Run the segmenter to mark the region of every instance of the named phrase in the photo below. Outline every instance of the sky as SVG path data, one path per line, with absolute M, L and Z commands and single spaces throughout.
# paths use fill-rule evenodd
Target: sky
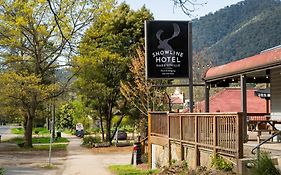
M 122 2 L 124 1 L 131 6 L 132 9 L 136 10 L 140 8 L 144 5 L 151 11 L 154 15 L 155 20 L 189 20 L 194 18 L 198 18 L 202 16 L 204 16 L 211 12 L 214 12 L 220 9 L 230 5 L 235 4 L 243 0 L 197 0 L 197 2 L 205 3 L 207 3 L 202 6 L 198 6 L 196 7 L 196 11 L 192 13 L 193 17 L 189 17 L 185 14 L 182 11 L 179 7 L 174 7 L 174 2 L 171 0 L 118 0 L 118 2 Z

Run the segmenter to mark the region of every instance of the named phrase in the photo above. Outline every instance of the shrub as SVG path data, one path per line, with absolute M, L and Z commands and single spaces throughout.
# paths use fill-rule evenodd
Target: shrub
M 144 163 L 148 163 L 148 153 L 145 153 L 141 155 L 141 161 Z
M 82 145 L 89 146 L 91 146 L 95 143 L 101 143 L 101 137 L 99 136 L 86 136 L 83 138 L 83 142 Z
M 230 162 L 226 160 L 221 156 L 217 154 L 215 154 L 212 158 L 211 162 L 211 166 L 214 167 L 219 170 L 228 171 L 232 171 L 233 167 L 233 164 Z
M 268 153 L 266 152 L 262 152 L 261 151 L 259 160 L 256 160 L 253 162 L 254 166 L 250 169 L 251 174 L 256 175 L 279 175 L 281 174 L 279 170 L 274 166 L 274 164 L 271 159 Z
M 4 175 L 5 173 L 5 172 L 4 168 L 1 168 L 0 166 L 0 175 Z

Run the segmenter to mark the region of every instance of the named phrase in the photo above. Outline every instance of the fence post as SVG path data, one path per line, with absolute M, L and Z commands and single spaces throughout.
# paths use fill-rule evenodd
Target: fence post
M 237 154 L 236 158 L 238 159 L 243 158 L 243 146 L 244 140 L 243 133 L 244 135 L 244 130 L 243 126 L 246 125 L 244 122 L 243 116 L 244 117 L 243 113 L 239 112 L 237 115 L 236 125 L 237 129 L 238 134 L 237 132 L 236 134 L 237 138 L 237 143 L 236 141 L 237 145 L 236 146 L 237 150 Z
M 171 149 L 170 136 L 171 138 L 170 129 L 170 116 L 168 112 L 166 116 L 167 116 L 167 128 L 168 132 L 167 130 L 168 134 L 167 132 L 168 136 L 168 160 L 169 162 L 167 163 L 171 164 Z
M 180 121 L 180 145 L 181 157 L 181 161 L 185 160 L 184 159 L 184 151 L 182 142 L 183 138 L 183 129 L 182 120 L 182 116 L 181 114 L 179 119 Z
M 215 155 L 217 152 L 217 151 L 216 147 L 218 143 L 217 144 L 218 139 L 217 136 L 218 138 L 217 129 L 218 124 L 217 120 L 217 116 L 215 114 L 213 117 L 213 151 Z
M 200 159 L 199 155 L 200 157 L 198 146 L 198 141 L 199 143 L 198 136 L 198 115 L 195 115 L 195 167 L 200 166 Z

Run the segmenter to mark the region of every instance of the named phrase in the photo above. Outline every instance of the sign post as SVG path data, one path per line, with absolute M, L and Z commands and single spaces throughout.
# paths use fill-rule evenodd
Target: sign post
M 145 40 L 146 60 L 146 79 L 189 79 L 189 111 L 193 113 L 193 84 L 192 61 L 192 24 L 187 21 L 145 21 Z

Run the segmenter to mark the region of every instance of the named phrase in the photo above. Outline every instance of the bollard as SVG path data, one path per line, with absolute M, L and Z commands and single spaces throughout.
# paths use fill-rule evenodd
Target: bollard
M 134 148 L 133 146 L 134 153 L 133 151 L 134 155 L 133 153 L 134 158 L 133 156 L 134 163 L 136 160 L 136 165 L 141 164 L 142 163 L 141 159 L 142 151 L 142 146 L 140 142 L 136 142 L 135 144 L 134 142 Z
M 133 150 L 133 165 L 136 166 L 137 164 L 137 145 L 134 145 Z

